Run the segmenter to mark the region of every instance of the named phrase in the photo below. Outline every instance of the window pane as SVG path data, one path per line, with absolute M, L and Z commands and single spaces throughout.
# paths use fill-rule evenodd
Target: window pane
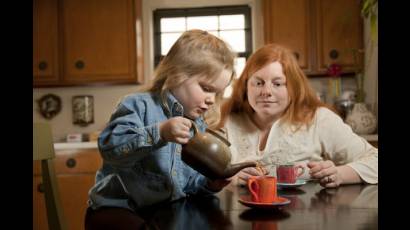
M 167 54 L 169 50 L 176 41 L 181 35 L 183 33 L 162 33 L 161 36 L 161 55 L 165 55 Z
M 160 20 L 161 32 L 176 32 L 185 31 L 185 17 L 179 17 L 177 18 L 163 18 Z
M 236 73 L 236 78 L 228 85 L 224 91 L 223 97 L 226 98 L 230 97 L 232 93 L 233 89 L 233 82 L 237 80 L 240 76 L 245 66 L 246 62 L 246 58 L 244 57 L 239 57 L 235 59 L 235 62 L 234 66 Z
M 245 52 L 245 31 L 243 30 L 233 30 L 231 31 L 220 31 L 220 37 L 230 45 L 234 51 L 239 52 Z
M 235 66 L 234 66 L 236 73 L 236 77 L 239 78 L 245 66 L 246 62 L 246 58 L 244 57 L 239 57 L 235 59 Z
M 219 35 L 218 31 L 206 31 L 213 35 L 219 37 Z
M 193 29 L 212 30 L 217 30 L 218 28 L 218 17 L 216 16 L 200 16 L 196 17 L 188 17 L 187 20 L 187 30 Z
M 244 15 L 221 15 L 220 18 L 220 28 L 221 30 L 228 29 L 244 29 L 245 27 L 245 20 Z
M 232 83 L 226 87 L 224 91 L 223 97 L 226 98 L 230 97 L 233 91 L 233 85 Z

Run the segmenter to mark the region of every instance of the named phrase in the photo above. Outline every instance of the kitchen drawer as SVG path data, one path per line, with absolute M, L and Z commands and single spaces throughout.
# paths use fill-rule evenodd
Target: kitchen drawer
M 68 150 L 62 150 L 56 151 L 56 158 L 53 160 L 55 168 L 56 174 L 61 174 L 84 173 L 94 173 L 100 168 L 102 163 L 102 159 L 99 153 L 98 149 L 70 149 Z M 33 161 L 33 175 L 41 175 L 41 167 L 39 161 Z

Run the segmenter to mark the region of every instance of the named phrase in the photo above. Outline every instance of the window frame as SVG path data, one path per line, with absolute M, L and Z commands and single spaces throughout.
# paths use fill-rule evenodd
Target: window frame
M 153 30 L 154 46 L 154 68 L 158 65 L 163 56 L 161 54 L 161 27 L 160 22 L 162 18 L 180 17 L 203 16 L 213 16 L 228 15 L 243 14 L 245 26 L 243 30 L 245 31 L 245 52 L 236 52 L 237 57 L 243 57 L 247 60 L 252 52 L 252 31 L 251 14 L 251 10 L 250 6 L 246 5 L 236 5 L 232 6 L 203 7 L 195 8 L 186 8 L 164 9 L 157 9 L 153 11 L 154 31 Z M 221 31 L 218 27 L 218 32 Z

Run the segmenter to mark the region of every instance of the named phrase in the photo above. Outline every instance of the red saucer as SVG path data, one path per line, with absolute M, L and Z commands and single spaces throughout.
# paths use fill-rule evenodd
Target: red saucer
M 278 195 L 277 199 L 273 202 L 271 203 L 267 203 L 253 202 L 250 195 L 244 195 L 246 196 L 241 196 L 238 200 L 240 203 L 246 206 L 253 208 L 264 208 L 268 209 L 280 207 L 289 204 L 291 201 L 288 199 L 283 197 L 279 197 Z

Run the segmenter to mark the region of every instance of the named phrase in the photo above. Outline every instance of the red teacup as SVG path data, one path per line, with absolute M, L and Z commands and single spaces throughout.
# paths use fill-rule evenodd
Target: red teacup
M 253 176 L 248 179 L 248 188 L 252 196 L 252 202 L 266 203 L 270 203 L 274 202 L 277 198 L 277 194 L 276 177 L 270 176 Z
M 302 165 L 295 165 L 292 163 L 288 163 L 290 164 L 279 165 L 277 168 L 277 174 L 278 182 L 281 183 L 286 183 L 293 184 L 296 182 L 297 178 L 301 176 L 304 173 L 305 169 Z M 298 173 L 298 170 L 301 169 L 300 173 Z

